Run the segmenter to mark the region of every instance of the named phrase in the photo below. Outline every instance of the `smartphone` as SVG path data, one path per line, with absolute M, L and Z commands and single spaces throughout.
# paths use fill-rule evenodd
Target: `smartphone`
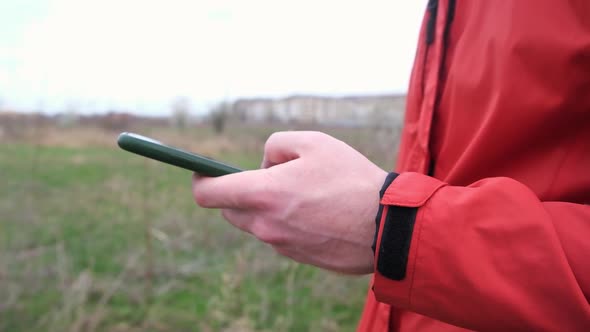
M 120 148 L 133 153 L 192 171 L 204 176 L 215 177 L 243 171 L 243 170 L 206 157 L 166 145 L 156 140 L 141 135 L 125 132 L 119 135 L 117 142 Z

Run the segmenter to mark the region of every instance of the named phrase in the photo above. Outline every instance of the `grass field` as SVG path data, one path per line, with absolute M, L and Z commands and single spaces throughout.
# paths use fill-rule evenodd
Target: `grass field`
M 253 238 L 234 229 L 221 218 L 218 211 L 198 208 L 193 202 L 190 189 L 190 172 L 143 159 L 115 148 L 116 133 L 93 128 L 45 128 L 23 138 L 0 141 L 0 331 L 354 331 L 362 307 L 368 279 L 341 276 L 298 264 L 281 257 Z M 224 135 L 216 135 L 207 127 L 179 131 L 168 128 L 145 128 L 137 130 L 189 149 L 202 152 L 245 168 L 255 168 L 259 165 L 264 139 L 277 128 L 229 128 Z M 325 129 L 330 133 L 351 144 L 384 168 L 392 167 L 395 135 L 367 129 Z

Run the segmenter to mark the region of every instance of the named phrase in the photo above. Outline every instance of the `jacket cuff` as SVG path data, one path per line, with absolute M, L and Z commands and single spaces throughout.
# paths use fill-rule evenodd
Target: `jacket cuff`
M 395 181 L 386 182 L 382 191 L 379 212 L 376 220 L 377 226 L 374 246 L 375 260 L 375 280 L 373 288 L 378 301 L 382 294 L 389 299 L 394 298 L 409 301 L 410 282 L 413 273 L 412 264 L 419 243 L 415 235 L 419 234 L 421 209 L 420 209 L 437 190 L 445 185 L 445 183 L 431 177 L 417 173 L 407 172 L 394 176 Z

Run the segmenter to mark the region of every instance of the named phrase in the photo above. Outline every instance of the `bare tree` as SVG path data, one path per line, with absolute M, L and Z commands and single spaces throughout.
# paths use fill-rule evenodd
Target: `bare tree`
M 226 102 L 221 102 L 212 108 L 210 112 L 210 120 L 213 127 L 216 133 L 220 134 L 224 130 L 232 108 L 230 103 Z
M 173 125 L 178 129 L 182 130 L 188 127 L 190 117 L 190 113 L 191 107 L 189 99 L 186 97 L 177 97 L 172 104 L 172 115 Z

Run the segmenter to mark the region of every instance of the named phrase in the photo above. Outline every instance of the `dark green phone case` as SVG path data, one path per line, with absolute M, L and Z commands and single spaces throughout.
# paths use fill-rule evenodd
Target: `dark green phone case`
M 124 132 L 119 135 L 117 143 L 124 150 L 166 163 L 190 170 L 202 175 L 211 177 L 215 177 L 233 173 L 241 172 L 241 169 L 216 161 L 200 155 L 192 153 L 168 146 L 162 143 L 140 135 Z

